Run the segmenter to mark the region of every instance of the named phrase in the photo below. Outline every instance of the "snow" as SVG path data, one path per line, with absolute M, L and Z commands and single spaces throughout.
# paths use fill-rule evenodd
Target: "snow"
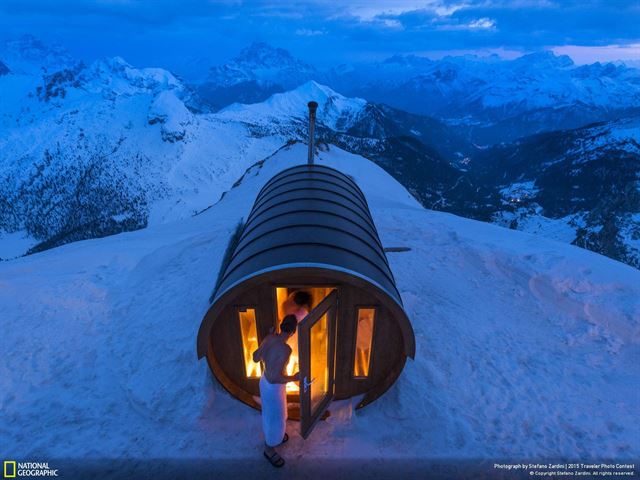
M 126 213 L 135 218 L 145 217 L 150 224 L 184 218 L 211 205 L 251 164 L 268 155 L 297 133 L 285 125 L 277 131 L 254 136 L 251 125 L 210 114 L 194 114 L 186 107 L 185 88 L 168 72 L 157 69 L 135 69 L 119 57 L 98 61 L 79 72 L 75 78 L 81 86 L 65 85 L 66 95 L 42 102 L 34 93 L 44 80 L 34 75 L 5 75 L 0 77 L 0 90 L 13 92 L 0 102 L 0 189 L 0 194 L 16 209 L 14 213 L 0 212 L 4 231 L 22 230 L 35 223 L 41 224 L 43 214 L 52 222 L 43 241 L 55 234 L 74 214 L 64 210 L 75 201 L 74 184 L 83 174 L 115 195 L 144 199 L 139 203 L 130 200 L 113 206 L 107 199 L 102 208 L 105 217 Z M 34 181 L 44 187 L 34 187 Z M 24 189 L 26 194 L 17 196 Z
M 366 100 L 359 98 L 347 98 L 328 87 L 314 81 L 310 81 L 289 92 L 275 94 L 269 97 L 265 102 L 249 105 L 235 103 L 225 108 L 218 113 L 221 118 L 225 118 L 255 122 L 258 118 L 268 122 L 288 117 L 293 117 L 305 120 L 308 116 L 307 103 L 311 100 L 318 102 L 317 121 L 336 131 L 343 131 L 352 125 L 357 116 L 367 104 Z
M 30 236 L 26 231 L 21 231 L 12 233 L 0 232 L 0 259 L 4 260 L 14 258 L 22 255 L 27 251 L 38 243 L 38 241 Z
M 598 150 L 603 149 L 614 150 L 618 149 L 623 150 L 633 155 L 640 155 L 640 117 L 633 116 L 631 117 L 596 125 L 588 129 L 589 135 L 585 135 L 584 139 L 576 144 L 574 148 L 567 150 L 566 155 L 574 155 L 579 156 L 580 161 L 575 164 L 584 163 L 598 158 Z
M 629 257 L 634 258 L 640 258 L 640 212 L 638 213 L 630 214 L 624 227 L 620 229 L 619 235 L 622 239 L 623 244 L 627 247 Z
M 367 160 L 332 147 L 316 160 L 353 176 L 366 195 L 384 246 L 408 246 L 411 251 L 387 254 L 416 336 L 417 354 L 385 396 L 357 412 L 347 400 L 333 405 L 330 419 L 320 422 L 308 440 L 302 441 L 295 421 L 287 425 L 291 439 L 283 451 L 289 472 L 307 473 L 315 461 L 372 458 L 380 466 L 394 460 L 506 458 L 634 459 L 640 455 L 639 369 L 640 351 L 640 271 L 586 250 L 520 232 L 423 209 L 400 184 Z M 5 458 L 171 458 L 191 461 L 244 460 L 258 477 L 274 472 L 261 458 L 260 414 L 229 396 L 212 378 L 205 360 L 196 361 L 196 336 L 229 235 L 241 217 L 246 217 L 259 188 L 276 172 L 306 160 L 306 145 L 296 144 L 281 151 L 250 171 L 220 202 L 199 215 L 115 236 L 73 243 L 34 255 L 0 263 L 0 317 L 3 321 L 0 372 L 0 454 Z
M 155 68 L 135 68 L 119 57 L 100 59 L 86 67 L 68 61 L 66 74 L 52 78 L 36 71 L 0 76 L 0 90 L 11 92 L 0 104 L 0 195 L 13 209 L 0 212 L 0 226 L 3 231 L 27 231 L 41 242 L 64 234 L 69 218 L 76 218 L 80 213 L 69 210 L 77 203 L 77 189 L 86 180 L 102 197 L 97 201 L 81 198 L 95 206 L 94 220 L 105 220 L 128 212 L 132 225 L 156 224 L 187 217 L 210 206 L 253 163 L 267 156 L 288 141 L 306 137 L 307 102 L 311 99 L 319 101 L 318 122 L 339 130 L 347 128 L 355 122 L 366 104 L 365 100 L 347 98 L 322 85 L 309 82 L 286 94 L 275 95 L 262 104 L 239 105 L 219 113 L 193 113 L 189 89 L 168 71 Z M 58 58 L 43 47 L 33 53 L 32 39 L 18 49 L 17 57 Z M 271 58 L 257 45 L 259 56 Z
M 173 91 L 165 90 L 159 93 L 153 101 L 150 107 L 147 121 L 151 124 L 158 122 L 162 124 L 161 130 L 163 140 L 173 142 L 178 141 L 183 139 L 186 133 L 186 129 L 191 123 L 195 121 L 194 117 L 189 111 L 181 100 L 177 97 Z
M 518 202 L 535 197 L 539 191 L 535 184 L 535 181 L 530 181 L 526 182 L 513 183 L 508 186 L 501 189 L 500 192 L 507 203 Z

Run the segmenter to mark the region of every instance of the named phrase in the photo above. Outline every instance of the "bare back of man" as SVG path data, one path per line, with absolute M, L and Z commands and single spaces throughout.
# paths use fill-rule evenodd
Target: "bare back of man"
M 298 376 L 288 376 L 283 373 L 289 360 L 292 350 L 290 346 L 286 344 L 286 339 L 278 334 L 269 334 L 263 341 L 258 349 L 254 353 L 254 362 L 262 361 L 264 366 L 264 375 L 269 382 L 273 384 L 278 383 L 285 383 L 296 380 Z

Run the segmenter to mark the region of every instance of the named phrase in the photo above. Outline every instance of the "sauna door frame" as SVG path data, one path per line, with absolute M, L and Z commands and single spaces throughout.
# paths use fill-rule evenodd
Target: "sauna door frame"
M 300 431 L 303 438 L 307 438 L 334 398 L 335 386 L 336 331 L 338 308 L 338 291 L 336 288 L 316 306 L 298 325 L 298 335 L 300 391 Z M 311 328 L 326 314 L 327 315 L 328 331 L 328 349 L 327 353 L 328 385 L 327 392 L 315 411 L 311 411 L 311 388 L 305 388 L 305 380 L 310 380 L 310 356 L 311 352 L 310 337 Z

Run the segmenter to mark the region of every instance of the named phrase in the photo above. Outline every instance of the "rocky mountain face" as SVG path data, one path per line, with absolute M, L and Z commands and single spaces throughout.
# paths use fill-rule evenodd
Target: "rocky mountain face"
M 8 258 L 82 239 L 103 236 L 189 216 L 210 206 L 242 176 L 246 169 L 291 142 L 307 140 L 307 103 L 311 98 L 319 102 L 317 133 L 319 143 L 330 143 L 373 160 L 400 181 L 424 206 L 539 234 L 593 250 L 640 267 L 639 201 L 640 182 L 639 117 L 630 116 L 582 127 L 542 133 L 490 146 L 480 146 L 469 140 L 467 127 L 446 120 L 412 113 L 361 98 L 344 96 L 313 80 L 254 104 L 231 104 L 212 114 L 198 92 L 164 69 L 135 68 L 120 58 L 103 59 L 87 65 L 72 59 L 60 48 L 49 49 L 30 36 L 0 49 L 0 59 L 7 69 L 0 77 L 0 212 L 0 258 Z M 273 52 L 262 44 L 248 49 L 234 67 L 220 70 L 221 84 L 234 86 L 236 78 L 276 86 L 282 51 Z M 255 69 L 252 77 L 241 69 L 259 57 L 272 83 L 264 83 Z M 548 57 L 554 68 L 575 69 L 565 58 Z M 421 63 L 424 59 L 395 59 L 394 63 Z M 302 69 L 294 58 L 281 64 Z
M 318 71 L 313 67 L 294 57 L 284 49 L 274 48 L 263 42 L 255 42 L 243 50 L 228 63 L 211 68 L 206 80 L 198 85 L 197 89 L 204 103 L 215 110 L 222 108 L 234 102 L 245 103 L 256 103 L 265 100 L 275 93 L 279 93 L 296 87 L 310 80 L 320 79 Z

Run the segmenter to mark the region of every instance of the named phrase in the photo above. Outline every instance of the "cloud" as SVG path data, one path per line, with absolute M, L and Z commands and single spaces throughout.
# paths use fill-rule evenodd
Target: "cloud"
M 469 29 L 494 29 L 496 25 L 494 20 L 485 17 L 475 20 L 474 20 L 467 24 Z
M 323 30 L 316 30 L 304 28 L 300 28 L 296 29 L 295 34 L 299 36 L 305 36 L 310 37 L 324 35 L 327 33 Z
M 441 30 L 470 30 L 468 31 L 495 30 L 496 28 L 496 22 L 492 19 L 485 17 L 477 19 L 474 19 L 468 22 L 455 22 L 450 21 L 444 22 L 440 22 L 436 27 L 436 29 Z
M 632 56 L 624 46 L 640 44 L 640 8 L 636 0 L 391 0 L 352 0 L 345 2 L 330 0 L 297 0 L 293 2 L 266 0 L 239 1 L 235 0 L 68 0 L 0 0 L 0 40 L 26 33 L 35 33 L 48 42 L 57 41 L 67 46 L 74 54 L 88 60 L 100 56 L 122 55 L 134 64 L 165 64 L 167 58 L 183 59 L 186 52 L 218 62 L 225 61 L 252 41 L 265 41 L 301 56 L 313 53 L 315 61 L 329 64 L 370 59 L 381 59 L 396 53 L 460 51 L 493 51 L 500 49 L 523 52 L 574 46 L 573 54 L 606 58 L 617 53 Z

